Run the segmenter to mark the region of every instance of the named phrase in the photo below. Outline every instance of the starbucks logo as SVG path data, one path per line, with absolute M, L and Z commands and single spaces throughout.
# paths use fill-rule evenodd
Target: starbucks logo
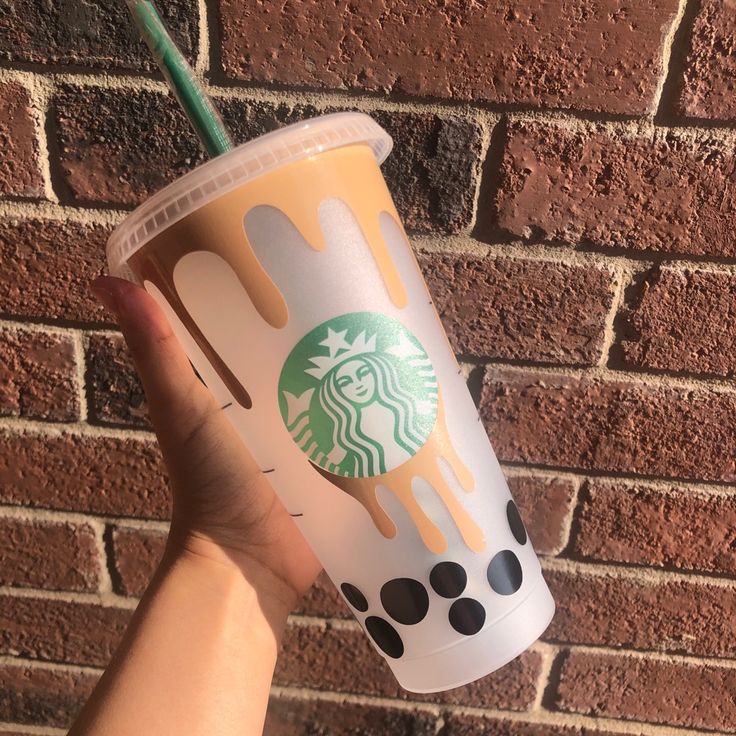
M 438 383 L 431 361 L 417 339 L 397 320 L 378 313 L 355 312 L 329 320 L 308 333 L 292 350 L 282 369 L 278 390 L 281 415 L 293 439 L 314 464 L 333 474 L 354 477 L 369 477 L 384 473 L 403 464 L 423 446 L 433 429 L 437 413 Z

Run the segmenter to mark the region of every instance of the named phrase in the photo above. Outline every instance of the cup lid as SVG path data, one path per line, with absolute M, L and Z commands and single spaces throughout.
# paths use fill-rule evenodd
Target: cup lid
M 364 143 L 370 146 L 379 165 L 385 160 L 392 148 L 392 139 L 381 126 L 368 115 L 360 112 L 340 112 L 308 119 L 269 133 L 241 145 L 197 167 L 153 195 L 130 214 L 110 235 L 107 246 L 107 257 L 110 274 L 135 280 L 127 264 L 131 255 L 165 229 L 207 203 L 242 184 L 288 163 L 335 148 L 356 143 Z

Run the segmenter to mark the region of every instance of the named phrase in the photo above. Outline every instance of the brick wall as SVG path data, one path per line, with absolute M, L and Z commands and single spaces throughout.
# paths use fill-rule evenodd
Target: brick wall
M 570 0 L 287 2 L 244 0 L 171 0 L 165 12 L 240 141 L 318 111 L 356 108 L 373 114 L 396 138 L 385 172 L 481 414 L 515 492 L 558 603 L 558 613 L 544 640 L 491 678 L 429 698 L 401 692 L 328 583 L 322 579 L 292 618 L 276 674 L 267 734 L 590 735 L 736 732 L 736 496 L 736 391 L 730 381 L 736 371 L 736 7 L 733 0 Z M 80 4 L 73 13 L 63 3 L 17 0 L 0 24 L 0 733 L 61 734 L 106 664 L 161 552 L 170 505 L 143 395 L 120 337 L 87 291 L 90 278 L 102 270 L 105 237 L 132 206 L 203 159 L 196 142 L 127 22 L 123 3 Z

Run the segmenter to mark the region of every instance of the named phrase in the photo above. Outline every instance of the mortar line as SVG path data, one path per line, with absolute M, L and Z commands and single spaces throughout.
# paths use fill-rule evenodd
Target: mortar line
M 537 679 L 535 697 L 533 702 L 529 710 L 532 712 L 543 710 L 543 698 L 548 685 L 552 667 L 557 651 L 555 647 L 537 641 L 535 648 L 540 653 L 541 657 L 540 669 Z
M 85 423 L 47 423 L 35 420 L 12 417 L 1 417 L 0 422 L 0 430 L 8 430 L 18 433 L 26 433 L 44 436 L 57 437 L 72 435 L 83 437 L 99 437 L 124 440 L 129 439 L 152 444 L 156 443 L 155 434 L 151 431 L 128 428 L 109 427 L 102 425 L 92 425 Z
M 469 224 L 466 229 L 467 233 L 471 233 L 476 224 L 480 203 L 480 199 L 483 181 L 483 169 L 489 154 L 490 145 L 494 129 L 501 119 L 501 115 L 494 115 L 490 116 L 478 116 L 477 121 L 481 128 L 480 152 L 475 162 L 475 190 L 473 194 Z
M 659 111 L 663 93 L 670 71 L 669 67 L 675 40 L 679 29 L 685 15 L 685 11 L 688 0 L 679 0 L 677 11 L 670 26 L 664 36 L 662 41 L 661 72 L 652 102 L 652 115 L 656 115 Z
M 207 13 L 206 0 L 197 0 L 198 20 L 198 47 L 194 70 L 201 82 L 204 82 L 205 76 L 209 70 L 210 43 L 209 40 L 209 27 Z
M 103 669 L 91 666 L 50 661 L 30 658 L 22 656 L 0 655 L 0 665 L 4 666 L 21 667 L 26 667 L 33 669 L 56 671 L 68 672 L 72 674 L 83 674 L 100 675 Z
M 49 727 L 39 726 L 35 726 L 27 724 L 18 724 L 7 721 L 0 721 L 0 736 L 11 733 L 26 734 L 29 736 L 64 736 L 68 734 L 68 730 Z
M 625 272 L 619 263 L 614 272 L 614 279 L 612 283 L 612 288 L 613 292 L 612 296 L 611 305 L 604 321 L 603 332 L 600 354 L 600 358 L 597 364 L 600 367 L 604 367 L 608 364 L 611 350 L 616 338 L 614 323 L 622 305 L 625 288 Z
M 0 587 L 0 595 L 18 598 L 41 600 L 52 600 L 85 605 L 95 605 L 123 610 L 134 610 L 138 604 L 138 599 L 123 596 L 110 592 L 87 593 L 68 591 L 56 591 L 30 587 L 19 587 L 4 585 Z
M 554 549 L 553 556 L 557 556 L 563 553 L 569 546 L 571 542 L 572 525 L 576 511 L 580 502 L 581 490 L 584 481 L 580 478 L 576 478 L 574 482 L 573 492 L 569 508 L 563 520 L 561 532 L 562 541 L 560 545 Z
M 86 357 L 83 333 L 79 330 L 71 330 L 76 366 L 76 375 L 79 403 L 79 422 L 86 423 L 88 419 L 88 406 L 86 388 Z
M 89 523 L 94 532 L 95 545 L 97 550 L 98 556 L 99 573 L 98 582 L 98 592 L 104 596 L 115 593 L 114 592 L 109 566 L 113 561 L 108 559 L 104 536 L 106 529 L 106 524 L 96 519 L 92 519 Z
M 0 200 L 0 217 L 11 219 L 48 219 L 93 225 L 114 226 L 120 223 L 130 212 L 124 210 L 106 209 L 98 209 L 61 205 L 54 202 L 28 202 Z
M 43 190 L 45 198 L 51 202 L 58 203 L 59 199 L 54 190 L 50 164 L 50 157 L 46 132 L 46 125 L 49 112 L 50 101 L 53 94 L 53 84 L 41 75 L 36 75 L 30 78 L 25 86 L 29 93 L 36 140 L 38 148 L 38 167 L 40 171 L 43 183 Z
M 713 655 L 712 656 L 672 653 L 660 650 L 642 649 L 635 649 L 602 645 L 586 644 L 572 644 L 561 642 L 554 642 L 561 651 L 567 650 L 572 653 L 597 656 L 604 655 L 620 660 L 631 659 L 660 662 L 668 664 L 683 665 L 694 667 L 714 667 L 731 670 L 736 668 L 736 659 Z

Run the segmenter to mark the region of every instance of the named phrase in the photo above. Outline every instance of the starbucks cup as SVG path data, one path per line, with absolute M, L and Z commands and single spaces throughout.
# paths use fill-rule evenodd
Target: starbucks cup
M 442 327 L 378 166 L 391 150 L 392 140 L 367 114 L 339 113 L 304 121 L 256 139 L 195 169 L 146 201 L 113 232 L 107 250 L 111 272 L 142 284 L 161 306 L 191 360 L 264 472 L 373 644 L 406 690 L 417 692 L 440 691 L 468 683 L 501 667 L 530 646 L 548 626 L 555 608 L 535 554 Z

